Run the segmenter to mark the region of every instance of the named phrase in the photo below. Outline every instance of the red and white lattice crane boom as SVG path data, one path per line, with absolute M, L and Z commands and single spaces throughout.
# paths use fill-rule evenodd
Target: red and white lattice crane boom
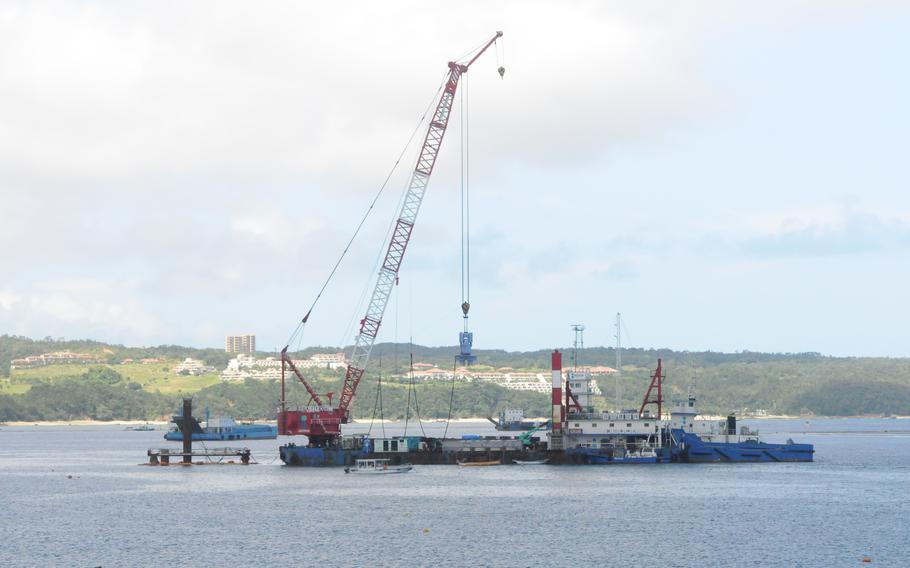
M 346 371 L 343 386 L 337 406 L 331 406 L 331 393 L 327 394 L 330 404 L 325 404 L 291 359 L 286 346 L 281 352 L 282 370 L 282 396 L 278 419 L 280 433 L 287 435 L 304 434 L 317 446 L 327 446 L 336 443 L 341 436 L 340 425 L 347 422 L 350 416 L 350 408 L 360 382 L 368 365 L 372 349 L 378 335 L 383 316 L 398 275 L 446 131 L 460 78 L 479 57 L 503 35 L 497 31 L 466 63 L 448 62 L 448 77 L 432 117 L 393 231 L 364 318 L 360 320 L 360 327 Z M 314 404 L 303 410 L 288 410 L 284 390 L 284 377 L 286 370 L 291 372 L 304 384 Z M 498 71 L 503 74 L 504 70 L 501 66 Z

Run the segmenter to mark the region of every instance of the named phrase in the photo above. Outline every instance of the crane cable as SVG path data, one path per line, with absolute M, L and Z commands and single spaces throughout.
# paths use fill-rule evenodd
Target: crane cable
M 452 415 L 453 404 L 454 398 L 455 382 L 457 367 L 457 359 L 453 359 L 453 370 L 451 382 L 451 387 L 449 404 L 448 415 L 446 420 L 446 424 L 443 436 L 442 438 L 445 439 L 448 431 Z
M 426 437 L 419 410 L 419 402 L 416 388 L 414 384 L 413 365 L 413 343 L 411 343 L 409 378 L 409 382 L 405 423 L 403 436 L 407 436 L 407 431 L 409 419 L 411 393 L 413 390 L 415 414 L 423 437 Z
M 380 426 L 381 424 L 383 438 L 385 438 L 385 431 L 384 416 L 382 400 L 382 359 L 380 355 L 378 367 L 379 366 L 377 394 L 374 403 L 374 407 L 369 428 L 367 434 L 368 438 L 371 433 L 376 414 L 377 405 L 380 413 Z
M 293 342 L 294 338 L 301 334 L 313 310 L 336 273 L 340 265 L 365 223 L 388 184 L 390 180 L 421 127 L 445 85 L 445 78 L 440 84 L 420 118 L 417 125 L 412 132 L 407 142 L 363 215 L 343 250 L 310 306 L 290 337 L 287 343 L 288 346 Z
M 464 331 L 468 332 L 468 312 L 470 308 L 470 216 L 469 141 L 469 97 L 467 75 L 463 79 L 463 85 L 460 93 L 462 110 L 461 117 L 461 233 L 460 237 L 461 247 L 461 305 L 464 322 Z

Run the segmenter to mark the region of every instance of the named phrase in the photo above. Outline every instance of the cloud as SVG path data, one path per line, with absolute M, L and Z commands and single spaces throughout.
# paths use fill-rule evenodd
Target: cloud
M 16 291 L 4 288 L 0 293 L 0 327 L 9 332 L 38 336 L 46 335 L 46 330 L 53 330 L 55 335 L 74 337 L 113 338 L 145 344 L 152 339 L 163 339 L 168 328 L 161 319 L 149 310 L 138 296 L 126 286 L 116 286 L 101 280 L 82 279 L 78 281 L 44 282 L 34 282 L 30 291 Z
M 21 296 L 10 289 L 2 289 L 0 292 L 0 308 L 9 311 L 22 300 L 22 296 Z
M 236 2 L 189 3 L 164 0 L 153 4 L 101 2 L 0 3 L 0 236 L 0 266 L 8 267 L 0 296 L 0 325 L 34 335 L 94 336 L 116 340 L 217 342 L 219 333 L 253 320 L 272 333 L 312 299 L 443 77 L 446 62 L 501 27 L 505 42 L 476 63 L 463 86 L 470 104 L 471 166 L 479 208 L 498 198 L 493 217 L 475 216 L 475 281 L 513 292 L 521 303 L 524 284 L 592 280 L 599 285 L 637 279 L 651 261 L 698 249 L 698 234 L 729 254 L 782 255 L 800 248 L 817 255 L 839 250 L 894 250 L 905 246 L 905 221 L 882 218 L 783 226 L 778 215 L 751 232 L 694 216 L 692 237 L 677 238 L 660 215 L 685 219 L 692 211 L 662 212 L 655 202 L 651 224 L 640 220 L 651 205 L 621 195 L 674 191 L 674 180 L 645 181 L 633 175 L 605 188 L 600 177 L 628 148 L 654 149 L 682 128 L 706 123 L 743 103 L 713 80 L 712 58 L 744 29 L 748 50 L 789 26 L 809 41 L 818 22 L 886 12 L 888 4 L 787 2 L 750 5 L 717 1 L 684 6 L 661 3 L 505 1 L 459 3 L 458 15 L 427 2 L 323 4 L 287 1 L 260 6 Z M 412 148 L 326 294 L 325 320 L 346 318 L 373 263 L 414 158 Z M 457 211 L 434 186 L 404 265 L 431 288 L 456 271 Z M 456 111 L 432 185 L 457 189 L 460 107 Z M 581 194 L 586 211 L 553 205 Z M 655 155 L 645 155 L 644 168 L 668 167 Z M 504 80 L 494 70 L 500 62 L 507 68 Z M 706 198 L 695 190 L 692 203 Z
M 910 222 L 898 216 L 886 216 L 844 208 L 837 216 L 823 220 L 815 219 L 803 219 L 790 217 L 783 219 L 775 230 L 745 239 L 738 244 L 737 249 L 747 255 L 759 257 L 817 257 L 841 255 L 852 255 L 892 251 L 910 251 Z
M 401 24 L 397 10 L 369 3 L 331 7 L 292 2 L 275 3 L 267 10 L 242 4 L 221 5 L 213 18 L 213 5 L 162 2 L 153 7 L 100 3 L 5 4 L 0 10 L 0 167 L 6 176 L 34 189 L 78 183 L 129 184 L 129 191 L 172 192 L 181 188 L 154 180 L 199 179 L 276 183 L 307 181 L 327 188 L 351 190 L 375 184 L 388 169 L 444 75 L 446 61 L 500 27 L 506 27 L 501 62 L 507 66 L 506 81 L 496 75 L 497 52 L 488 53 L 469 74 L 473 126 L 478 134 L 476 153 L 495 149 L 501 164 L 532 158 L 549 164 L 586 160 L 611 144 L 661 131 L 710 102 L 710 94 L 694 64 L 690 31 L 647 9 L 606 10 L 591 2 L 554 7 L 542 2 L 469 3 L 459 9 L 477 16 L 472 23 L 453 27 L 449 14 L 425 3 L 406 3 L 414 28 Z

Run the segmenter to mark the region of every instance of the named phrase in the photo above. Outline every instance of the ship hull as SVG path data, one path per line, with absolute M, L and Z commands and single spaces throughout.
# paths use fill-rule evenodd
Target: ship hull
M 660 462 L 657 456 L 643 457 L 614 457 L 595 454 L 587 454 L 590 463 L 593 464 L 609 465 L 632 464 L 656 464 Z
M 541 423 L 530 421 L 520 421 L 516 422 L 495 422 L 495 428 L 499 431 L 526 431 L 538 427 Z
M 192 441 L 227 441 L 277 439 L 277 427 L 262 426 L 255 429 L 236 429 L 230 432 L 194 432 L 192 435 Z M 182 432 L 178 431 L 171 431 L 165 434 L 164 438 L 169 441 L 182 441 L 183 437 Z
M 725 463 L 786 462 L 814 462 L 814 447 L 810 444 L 787 443 L 783 444 L 774 444 L 752 441 L 724 443 L 720 442 L 706 442 L 697 435 L 676 430 L 673 435 L 678 441 L 676 448 L 676 458 L 680 461 L 691 463 Z
M 368 453 L 360 449 L 324 448 L 313 448 L 292 443 L 279 447 L 279 457 L 284 464 L 291 466 L 309 467 L 338 466 L 350 466 L 355 464 L 357 459 L 387 459 L 394 465 L 407 463 L 417 465 L 456 465 L 459 461 L 474 460 L 498 460 L 509 464 L 516 460 L 530 460 L 539 459 L 540 453 L 517 450 L 495 450 L 488 452 L 464 452 L 443 450 L 431 451 L 414 451 L 391 453 L 384 452 Z

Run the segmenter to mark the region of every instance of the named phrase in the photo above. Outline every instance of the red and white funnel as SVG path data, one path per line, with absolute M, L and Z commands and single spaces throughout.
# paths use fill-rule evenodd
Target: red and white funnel
M 551 356 L 552 380 L 552 430 L 554 434 L 562 432 L 563 414 L 562 391 L 562 355 L 558 350 L 554 350 Z

